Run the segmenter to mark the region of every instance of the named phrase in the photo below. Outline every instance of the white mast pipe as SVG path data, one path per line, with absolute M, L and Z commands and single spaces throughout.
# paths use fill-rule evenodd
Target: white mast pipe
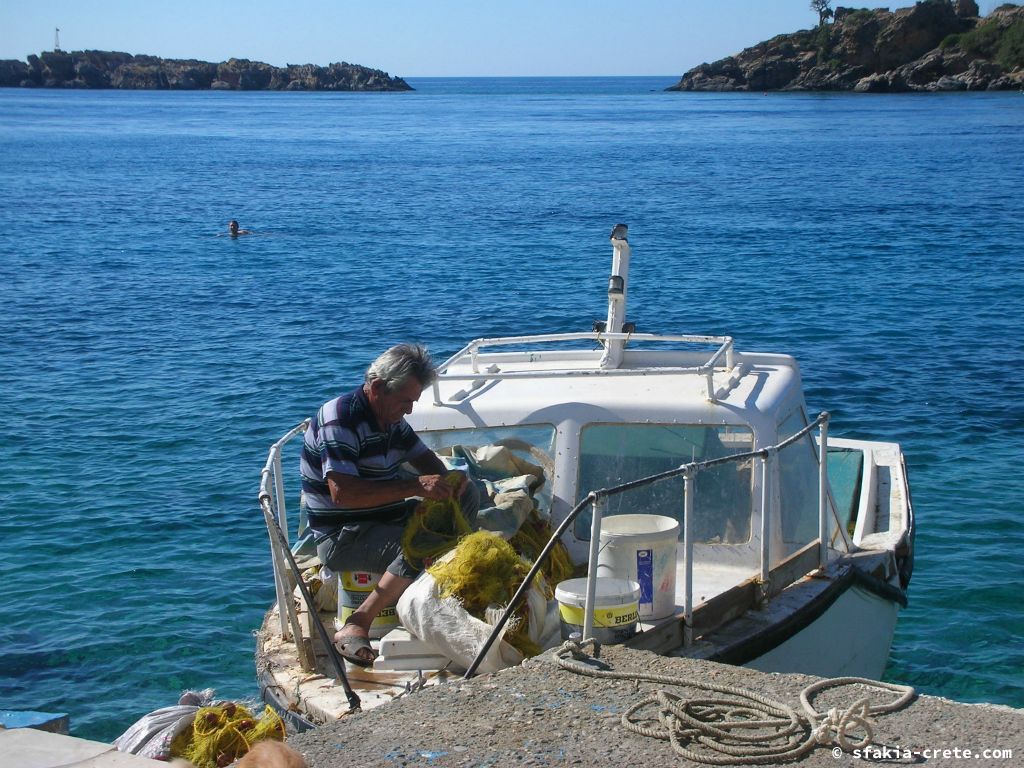
M 608 310 L 605 331 L 614 334 L 621 333 L 625 317 L 627 301 L 629 262 L 631 251 L 627 239 L 628 228 L 623 224 L 617 224 L 613 229 L 611 235 L 613 254 L 612 273 L 609 281 L 608 296 Z M 617 368 L 621 362 L 624 341 L 620 339 L 608 339 L 606 343 L 606 349 L 600 364 L 600 368 Z

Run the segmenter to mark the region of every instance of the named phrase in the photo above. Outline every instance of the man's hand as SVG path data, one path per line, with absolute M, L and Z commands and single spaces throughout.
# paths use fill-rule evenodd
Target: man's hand
M 417 479 L 421 488 L 421 495 L 425 498 L 441 500 L 448 500 L 460 496 L 469 480 L 463 471 L 450 471 L 443 475 L 435 474 L 420 475 Z
M 453 488 L 447 484 L 443 475 L 433 474 L 420 475 L 417 479 L 421 489 L 420 495 L 426 498 L 441 500 L 447 500 L 452 498 Z

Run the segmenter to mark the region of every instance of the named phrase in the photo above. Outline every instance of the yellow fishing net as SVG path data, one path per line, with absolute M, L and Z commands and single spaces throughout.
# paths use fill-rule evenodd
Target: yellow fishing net
M 429 572 L 436 580 L 442 597 L 455 597 L 469 614 L 484 621 L 488 607 L 507 605 L 529 571 L 530 565 L 517 554 L 511 544 L 493 532 L 479 531 L 463 538 L 452 556 L 430 567 Z M 523 600 L 511 617 L 504 639 L 526 656 L 534 656 L 541 652 L 541 648 L 529 638 L 529 616 L 527 601 Z
M 489 607 L 507 606 L 532 565 L 554 532 L 550 523 L 541 518 L 535 507 L 510 542 L 489 531 L 473 533 L 462 512 L 458 497 L 447 500 L 426 499 L 419 504 L 406 526 L 401 543 L 405 558 L 416 567 L 428 566 L 443 597 L 456 597 L 468 613 L 484 621 Z M 553 599 L 552 585 L 572 577 L 573 567 L 565 545 L 558 541 L 542 567 L 537 583 L 547 601 Z M 536 656 L 542 650 L 529 636 L 529 610 L 527 601 L 523 600 L 510 619 L 504 639 L 526 656 Z M 452 472 L 445 480 L 455 489 L 462 480 L 461 475 Z M 453 549 L 457 550 L 442 561 L 430 564 Z
M 417 506 L 404 531 L 401 544 L 406 560 L 415 567 L 420 568 L 454 548 L 460 538 L 473 532 L 462 512 L 458 498 L 454 496 L 447 500 L 425 499 Z M 458 488 L 464 476 L 458 473 L 449 473 L 443 480 L 453 488 Z
M 510 542 L 515 551 L 534 563 L 541 552 L 555 531 L 549 522 L 541 518 L 535 508 L 529 515 Z M 561 581 L 572 578 L 574 567 L 563 542 L 557 541 L 540 570 L 548 585 L 558 585 Z M 550 587 L 546 596 L 549 600 L 554 597 Z
M 218 705 L 200 708 L 196 714 L 192 724 L 173 740 L 170 751 L 172 757 L 181 757 L 191 762 L 198 768 L 223 768 L 246 754 L 255 742 L 267 739 L 285 741 L 285 726 L 280 717 L 268 706 L 261 717 L 257 718 L 246 708 L 231 701 Z

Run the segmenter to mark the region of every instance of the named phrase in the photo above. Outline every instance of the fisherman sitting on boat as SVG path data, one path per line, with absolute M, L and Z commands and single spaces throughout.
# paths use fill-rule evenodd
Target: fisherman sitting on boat
M 407 562 L 400 543 L 408 519 L 422 498 L 446 500 L 458 495 L 466 521 L 475 529 L 479 498 L 475 486 L 459 471 L 459 483 L 444 480 L 451 473 L 435 453 L 422 442 L 405 420 L 424 389 L 432 384 L 437 374 L 428 353 L 422 346 L 402 344 L 388 349 L 368 367 L 363 386 L 323 404 L 305 432 L 301 461 L 302 486 L 320 561 L 333 571 L 366 571 L 383 574 L 377 586 L 334 637 L 342 657 L 360 666 L 369 666 L 376 657 L 368 638 L 370 626 L 383 609 L 392 606 L 419 573 L 423 564 Z M 402 462 L 409 462 L 420 474 L 412 477 L 399 472 Z

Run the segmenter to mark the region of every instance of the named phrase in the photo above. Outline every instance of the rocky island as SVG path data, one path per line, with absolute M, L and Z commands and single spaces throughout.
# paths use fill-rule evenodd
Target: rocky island
M 923 0 L 910 7 L 890 12 L 887 8 L 857 9 L 838 7 L 833 11 L 827 1 L 810 4 L 821 15 L 818 28 L 780 35 L 711 64 L 704 63 L 687 72 L 669 91 L 837 91 L 880 92 L 1018 90 L 1024 88 L 1024 7 L 1004 3 L 982 19 L 975 0 Z
M 68 52 L 57 50 L 28 56 L 27 62 L 0 59 L 0 87 L 26 87 L 112 89 L 203 90 L 366 91 L 409 91 L 413 90 L 402 78 L 389 76 L 386 72 L 344 62 L 331 64 L 325 67 L 310 64 L 276 67 L 265 63 L 233 58 L 225 62 L 215 63 L 196 60 L 165 59 L 153 56 L 94 50 Z

